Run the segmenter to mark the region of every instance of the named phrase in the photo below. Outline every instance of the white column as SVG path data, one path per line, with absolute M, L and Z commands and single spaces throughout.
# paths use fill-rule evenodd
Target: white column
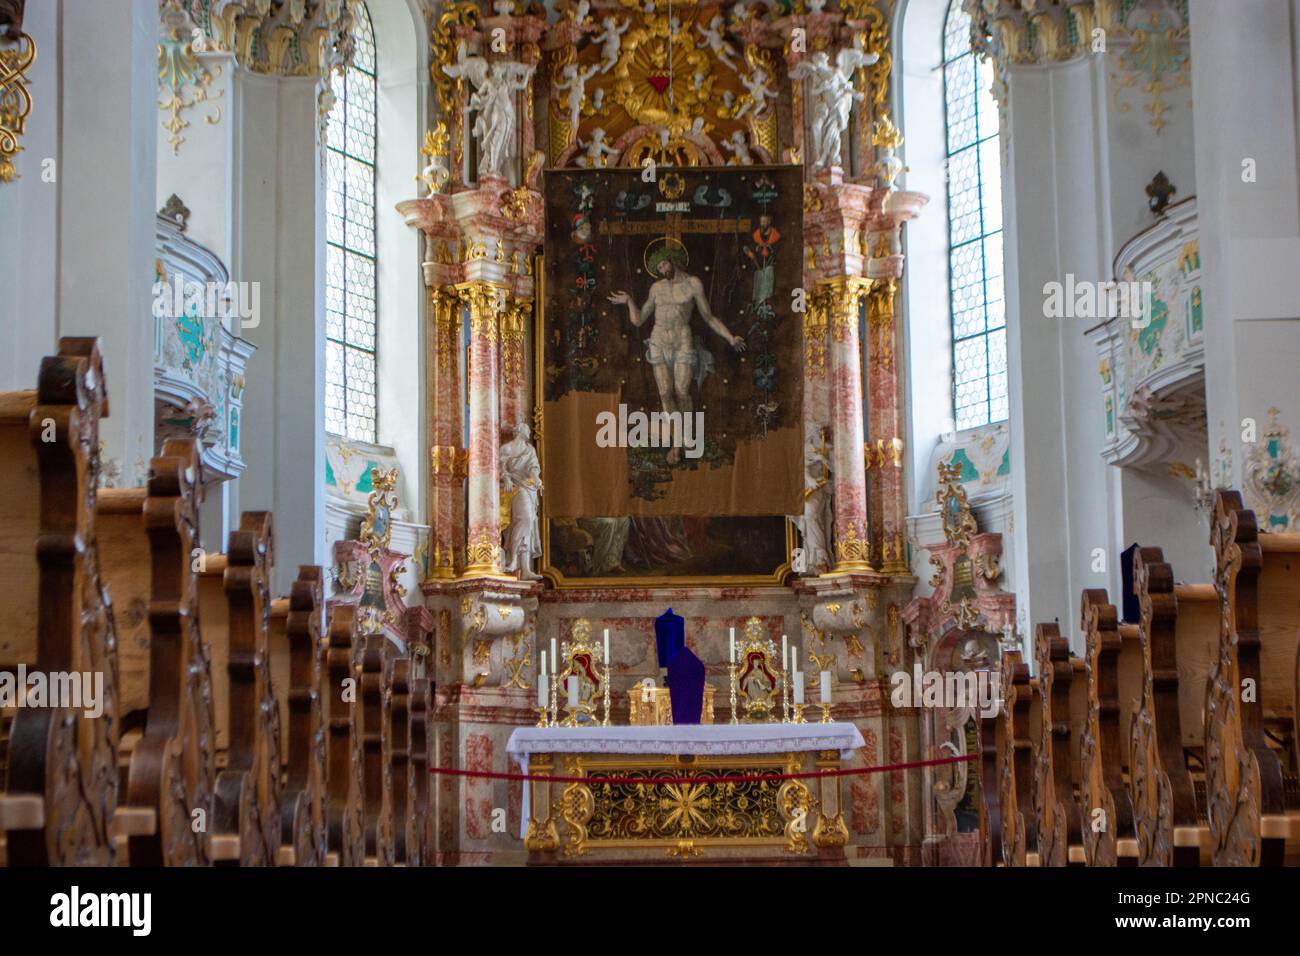
M 98 3 L 63 2 L 60 17 L 62 35 L 58 46 L 47 51 L 62 72 L 57 101 L 47 90 L 44 109 L 59 109 L 57 273 L 54 290 L 60 335 L 100 336 L 102 341 L 111 413 L 99 429 L 107 459 L 121 469 L 118 484 L 142 484 L 154 451 L 152 291 L 155 259 L 155 180 L 156 170 L 158 10 L 153 0 L 104 0 Z
M 324 511 L 324 197 L 321 159 L 317 144 L 317 81 L 312 78 L 275 78 L 240 72 L 235 81 L 235 124 L 231 272 L 234 279 L 261 283 L 261 322 L 241 332 L 259 349 L 248 362 L 242 446 L 246 467 L 238 491 L 240 509 L 274 512 L 277 592 L 287 593 L 300 563 L 328 564 Z
M 1242 488 L 1242 462 L 1256 447 L 1242 440 L 1243 419 L 1254 419 L 1261 441 L 1270 406 L 1280 409 L 1279 421 L 1290 428 L 1292 445 L 1300 444 L 1300 389 L 1296 385 L 1300 353 L 1300 181 L 1296 112 L 1300 89 L 1296 44 L 1300 43 L 1300 0 L 1254 0 L 1246 5 L 1226 5 L 1207 0 L 1191 0 L 1192 88 L 1197 135 L 1195 148 L 1205 324 L 1207 414 L 1212 455 L 1224 439 L 1231 454 L 1232 486 Z M 1247 506 L 1256 506 L 1247 492 Z
M 23 29 L 36 41 L 37 58 L 27 72 L 27 88 L 33 100 L 14 164 L 19 177 L 0 187 L 0 262 L 0 317 L 0 390 L 34 389 L 41 359 L 55 351 L 57 336 L 58 199 L 60 185 L 47 177 L 57 174 L 61 83 L 57 4 L 28 4 Z

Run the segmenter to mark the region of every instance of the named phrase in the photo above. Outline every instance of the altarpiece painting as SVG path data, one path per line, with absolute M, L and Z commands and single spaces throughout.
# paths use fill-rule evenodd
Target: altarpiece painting
M 541 446 L 546 519 L 543 571 L 554 579 L 693 578 L 781 580 L 791 544 L 787 518 L 802 509 L 802 316 L 797 310 L 801 278 L 802 180 L 798 167 L 658 168 L 651 179 L 639 168 L 548 171 L 544 180 L 546 211 L 544 308 L 539 316 L 537 385 L 542 413 Z

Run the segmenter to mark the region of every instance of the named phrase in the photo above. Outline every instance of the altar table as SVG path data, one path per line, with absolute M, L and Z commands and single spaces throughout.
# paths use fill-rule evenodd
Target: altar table
M 621 778 L 613 783 L 526 781 L 523 798 L 522 835 L 531 863 L 644 862 L 699 859 L 703 862 L 834 862 L 842 859 L 848 833 L 843 817 L 841 777 L 711 782 L 713 778 L 837 770 L 865 742 L 854 724 L 834 722 L 642 726 L 518 728 L 505 748 L 525 772 L 545 776 Z M 705 778 L 689 783 L 640 783 L 636 780 L 667 777 Z

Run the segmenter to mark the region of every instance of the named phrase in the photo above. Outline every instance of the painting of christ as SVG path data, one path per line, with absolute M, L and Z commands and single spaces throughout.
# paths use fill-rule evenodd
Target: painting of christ
M 802 181 L 795 167 L 662 168 L 648 181 L 640 169 L 548 170 L 543 184 L 547 207 L 543 302 L 538 321 L 539 363 L 536 380 L 542 412 L 541 447 L 545 513 L 543 571 L 556 580 L 711 579 L 778 583 L 791 538 L 785 515 L 800 513 L 802 488 L 802 317 L 792 306 L 802 279 L 801 250 L 781 237 L 802 234 Z

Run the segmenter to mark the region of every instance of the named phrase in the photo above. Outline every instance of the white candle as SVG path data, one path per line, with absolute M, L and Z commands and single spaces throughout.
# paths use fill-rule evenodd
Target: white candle
M 558 673 L 558 664 L 557 643 L 554 637 L 550 640 L 552 665 Z
M 735 638 L 734 626 L 729 629 L 729 663 L 733 663 L 736 661 Z
M 610 654 L 609 631 L 607 627 L 604 631 L 604 666 L 608 669 L 610 665 Z
M 831 701 L 831 672 L 826 670 L 820 671 L 820 702 L 828 705 Z
M 542 651 L 542 664 L 540 669 L 537 687 L 537 704 L 538 708 L 545 709 L 549 707 L 548 694 L 548 680 L 546 668 L 546 652 Z
M 570 675 L 567 680 L 568 709 L 571 711 L 576 710 L 578 703 L 578 677 L 574 675 Z
M 782 646 L 781 650 L 782 656 L 782 669 L 788 672 L 788 658 L 787 635 L 783 634 L 782 637 Z
M 798 673 L 797 660 L 797 646 L 790 646 L 790 661 L 789 665 L 792 673 Z
M 794 671 L 795 680 L 794 685 L 794 704 L 799 705 L 804 705 L 804 674 L 800 671 Z
M 547 653 L 544 649 L 541 653 L 540 671 L 544 676 L 547 672 Z

